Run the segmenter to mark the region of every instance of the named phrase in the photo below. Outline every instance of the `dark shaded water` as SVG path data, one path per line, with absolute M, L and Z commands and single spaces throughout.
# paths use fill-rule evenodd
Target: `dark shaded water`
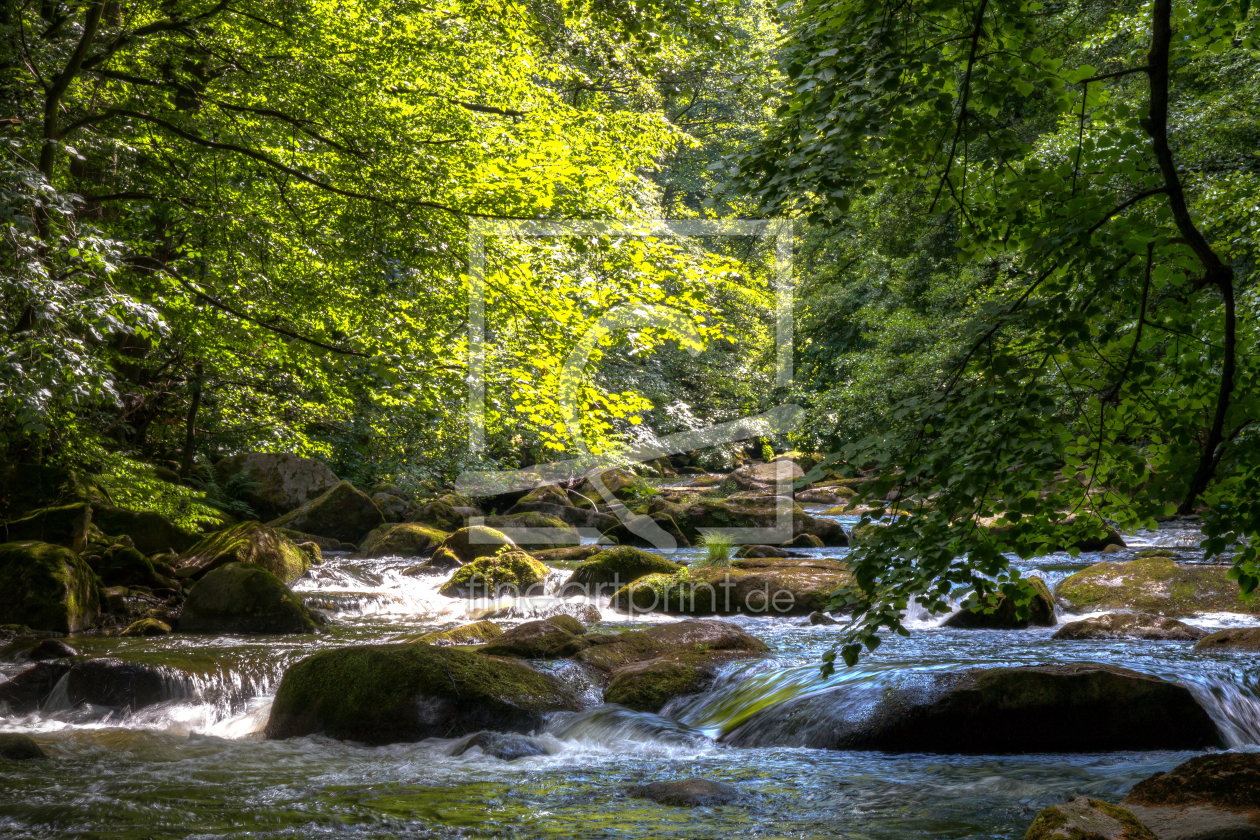
M 1187 759 L 1186 753 L 970 757 L 836 752 L 808 749 L 809 731 L 785 733 L 775 717 L 784 702 L 828 690 L 847 703 L 931 668 L 1089 660 L 1114 663 L 1181 681 L 1197 693 L 1236 749 L 1260 745 L 1260 669 L 1245 654 L 1194 654 L 1189 643 L 1054 642 L 1050 630 L 1003 632 L 944 630 L 920 616 L 910 638 L 893 638 L 859 666 L 822 680 L 816 662 L 836 636 L 836 628 L 802 626 L 802 619 L 747 618 L 736 621 L 774 646 L 775 660 L 734 668 L 707 694 L 671 705 L 664 718 L 602 707 L 554 722 L 541 738 L 555 754 L 505 763 L 473 751 L 456 758 L 445 755 L 454 741 L 367 748 L 316 737 L 274 743 L 259 740 L 273 690 L 285 666 L 318 648 L 400 640 L 470 619 L 468 605 L 436 595 L 437 581 L 400 576 L 411 560 L 333 558 L 296 586 L 336 611 L 335 627 L 321 637 L 106 639 L 71 640 L 85 653 L 174 663 L 196 674 L 182 697 L 123 717 L 102 709 L 49 708 L 25 717 L 0 717 L 0 731 L 30 732 L 56 760 L 0 764 L 0 838 L 296 837 L 409 838 L 415 837 L 906 838 L 1020 837 L 1039 808 L 1081 793 L 1116 800 L 1140 779 Z M 713 809 L 676 809 L 630 799 L 622 791 L 631 784 L 694 775 L 730 782 L 748 794 L 744 804 Z M 1052 582 L 1100 558 L 1051 556 L 1034 564 Z M 1194 536 L 1172 530 L 1135 539 L 1134 544 L 1187 544 Z M 1191 621 L 1202 626 L 1254 623 L 1244 616 L 1210 615 Z M 755 746 L 736 748 L 712 739 L 737 729 Z M 20 665 L 0 662 L 0 677 L 9 678 Z M 605 611 L 607 623 L 624 620 Z

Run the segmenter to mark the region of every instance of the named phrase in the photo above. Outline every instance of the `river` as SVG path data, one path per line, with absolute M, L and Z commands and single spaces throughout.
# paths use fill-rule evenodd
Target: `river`
M 70 640 L 83 654 L 172 664 L 196 676 L 170 684 L 171 700 L 125 715 L 104 709 L 68 708 L 53 695 L 38 714 L 0 717 L 0 730 L 31 733 L 55 760 L 0 764 L 0 838 L 445 838 L 879 838 L 1021 838 L 1038 809 L 1082 793 L 1116 802 L 1136 781 L 1185 761 L 1191 753 L 1163 752 L 1014 756 L 896 755 L 811 749 L 810 721 L 784 720 L 795 702 L 825 694 L 837 702 L 860 703 L 889 684 L 929 670 L 976 666 L 1091 661 L 1116 664 L 1179 681 L 1196 693 L 1234 749 L 1260 749 L 1260 669 L 1251 653 L 1193 653 L 1191 643 L 1053 641 L 1053 628 L 1010 632 L 940 629 L 941 617 L 911 616 L 911 636 L 891 638 L 856 667 L 822 679 L 818 659 L 837 637 L 838 627 L 810 626 L 801 618 L 740 617 L 732 620 L 773 647 L 773 659 L 731 666 L 707 694 L 671 703 L 660 716 L 601 706 L 554 720 L 540 738 L 553 754 L 504 762 L 479 753 L 448 757 L 453 740 L 368 748 L 315 736 L 271 743 L 260 739 L 272 696 L 286 666 L 316 650 L 345 645 L 399 641 L 470 620 L 466 603 L 436 595 L 439 579 L 402 576 L 413 560 L 333 555 L 293 587 L 333 612 L 333 624 L 321 636 L 239 637 L 78 638 Z M 735 784 L 747 797 L 738 805 L 709 809 L 677 809 L 625 797 L 626 786 L 694 775 Z M 1018 565 L 1053 582 L 1103 557 L 1052 555 Z M 1129 536 L 1130 550 L 1105 559 L 1123 559 L 1141 546 L 1194 544 L 1193 532 L 1171 530 Z M 1257 623 L 1246 615 L 1201 615 L 1186 622 L 1207 628 Z M 0 662 L 0 681 L 22 670 L 12 647 Z M 573 667 L 558 670 L 575 690 L 597 697 Z M 626 618 L 603 609 L 604 626 L 625 626 Z M 820 555 L 842 555 L 845 549 L 815 549 Z

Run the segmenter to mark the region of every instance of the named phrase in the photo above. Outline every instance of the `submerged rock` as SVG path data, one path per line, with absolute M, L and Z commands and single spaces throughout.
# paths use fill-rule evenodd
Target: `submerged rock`
M 432 553 L 449 535 L 444 531 L 426 525 L 413 523 L 398 523 L 373 532 L 364 541 L 361 550 L 369 557 L 395 556 L 404 557 L 414 557 Z
M 366 534 L 382 525 L 385 521 L 384 516 L 370 497 L 357 489 L 349 482 L 343 480 L 323 494 L 269 523 L 273 527 L 286 528 L 357 544 Z
M 857 713 L 831 695 L 803 700 L 795 711 L 798 718 L 833 715 L 834 725 L 812 736 L 809 746 L 842 749 L 970 754 L 1065 753 L 1129 750 L 1185 750 L 1219 746 L 1222 738 L 1211 718 L 1186 687 L 1123 668 L 1093 662 L 916 674 L 915 681 L 880 694 L 870 712 Z M 746 745 L 749 741 L 738 733 L 728 740 Z
M 1247 628 L 1232 628 L 1219 631 L 1209 634 L 1203 633 L 1193 650 L 1198 651 L 1227 650 L 1260 650 L 1260 628 L 1251 627 Z
M 0 614 L 5 622 L 23 624 L 35 630 L 71 633 L 87 629 L 94 624 L 100 611 L 100 585 L 97 577 L 82 558 L 66 547 L 41 542 L 0 543 Z
M 1023 618 L 1019 618 L 1014 600 L 1003 594 L 997 594 L 997 602 L 993 612 L 987 612 L 981 607 L 962 610 L 946 619 L 943 626 L 959 629 L 1024 629 L 1031 625 L 1041 627 L 1053 626 L 1057 623 L 1053 598 L 1048 587 L 1039 576 L 1031 576 L 1026 579 L 1037 592 L 1026 606 L 1027 613 Z
M 1253 819 L 1260 806 L 1260 755 L 1253 753 L 1221 753 L 1196 757 L 1165 773 L 1159 773 L 1137 784 L 1122 803 L 1139 818 L 1160 838 L 1226 838 L 1230 840 L 1260 837 L 1260 828 Z
M 692 778 L 670 782 L 656 782 L 645 785 L 628 788 L 626 792 L 631 797 L 651 800 L 660 804 L 681 807 L 709 807 L 729 804 L 741 798 L 740 790 L 730 785 L 699 778 Z
M 480 651 L 486 655 L 534 659 L 554 659 L 570 657 L 589 646 L 589 642 L 557 622 L 549 619 L 527 622 L 509 630 L 494 639 Z
M 1207 635 L 1206 631 L 1194 627 L 1172 618 L 1143 613 L 1108 613 L 1064 625 L 1052 638 L 1057 640 L 1138 639 L 1157 641 L 1192 641 L 1201 639 Z
M 504 634 L 501 627 L 492 621 L 479 621 L 474 623 L 443 631 L 432 632 L 419 637 L 416 642 L 440 646 L 465 645 L 482 645 Z
M 179 623 L 179 631 L 194 633 L 254 633 L 263 634 L 315 632 L 316 621 L 311 612 L 281 580 L 260 566 L 242 563 L 230 563 L 211 572 L 195 585 L 187 597 Z
M 219 461 L 214 468 L 220 485 L 235 481 L 241 487 L 240 496 L 262 518 L 271 519 L 293 510 L 317 498 L 338 484 L 338 478 L 328 466 L 318 460 L 300 457 L 290 453 L 242 453 Z
M 591 598 L 599 598 L 602 590 L 609 594 L 616 592 L 621 587 L 649 574 L 672 574 L 684 567 L 659 555 L 630 546 L 617 546 L 603 550 L 576 568 L 562 587 L 561 597 L 581 594 Z
M 1099 800 L 1085 797 L 1079 797 L 1063 804 L 1049 807 L 1039 812 L 1025 835 L 1023 840 L 1156 840 L 1156 836 L 1131 812 L 1122 807 Z
M 481 598 L 496 597 L 501 593 L 509 592 L 518 597 L 542 594 L 542 585 L 548 574 L 548 568 L 523 551 L 506 551 L 500 554 L 478 558 L 461 566 L 439 590 L 440 594 L 449 597 Z
M 277 530 L 256 521 L 249 521 L 208 535 L 180 556 L 176 569 L 177 576 L 198 578 L 215 569 L 231 563 L 251 564 L 264 569 L 284 582 L 298 579 L 310 569 L 311 557 L 300 549 L 297 544 Z
M 1103 562 L 1071 575 L 1059 583 L 1055 591 L 1055 598 L 1071 612 L 1086 612 L 1102 610 L 1132 610 L 1174 617 L 1217 611 L 1260 613 L 1260 600 L 1242 601 L 1237 583 L 1226 576 L 1229 567 L 1179 564 L 1170 556 L 1148 556 L 1125 562 Z
M 809 619 L 810 624 L 815 626 L 824 625 L 822 626 L 838 625 L 839 622 L 822 611 L 817 611 L 810 614 Z
M 535 740 L 513 733 L 501 733 L 484 731 L 476 734 L 457 745 L 449 755 L 460 756 L 474 748 L 480 748 L 484 754 L 506 761 L 549 754 L 548 750 Z
M 5 759 L 13 761 L 20 761 L 47 758 L 47 754 L 33 739 L 26 735 L 18 733 L 0 733 L 0 759 Z
M 547 712 L 580 710 L 581 704 L 553 679 L 518 662 L 428 645 L 404 644 L 349 647 L 319 652 L 296 663 L 284 672 L 266 729 L 266 738 L 275 739 L 314 734 L 373 744 L 416 741 L 432 737 L 456 737 L 484 730 L 526 732 L 540 728 Z

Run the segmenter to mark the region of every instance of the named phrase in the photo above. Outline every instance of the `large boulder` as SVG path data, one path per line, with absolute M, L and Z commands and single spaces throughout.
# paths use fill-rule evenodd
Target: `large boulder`
M 488 517 L 485 524 L 493 529 L 505 531 L 512 535 L 512 539 L 519 545 L 533 545 L 550 548 L 579 545 L 581 540 L 578 531 L 561 518 L 538 512 L 525 512 L 506 516 Z
M 1136 639 L 1155 641 L 1194 641 L 1205 637 L 1207 632 L 1171 618 L 1143 613 L 1108 613 L 1066 624 L 1051 637 L 1056 640 L 1091 640 Z
M 1260 650 L 1260 628 L 1254 627 L 1231 628 L 1208 634 L 1204 632 L 1193 649 L 1196 651 L 1232 650 L 1245 651 L 1253 651 Z
M 20 518 L 7 521 L 0 528 L 0 539 L 6 542 L 17 542 L 34 541 L 55 544 L 69 548 L 78 553 L 83 553 L 91 537 L 93 510 L 90 504 L 85 502 L 38 509 Z
M 1029 626 L 1048 627 L 1057 623 L 1053 598 L 1048 587 L 1039 576 L 1031 576 L 1025 580 L 1037 591 L 1026 607 L 1026 614 L 1020 618 L 1014 599 L 998 592 L 996 602 L 990 612 L 983 607 L 964 609 L 951 616 L 944 622 L 944 626 L 961 629 L 1024 629 Z
M 1055 597 L 1068 611 L 1080 613 L 1107 610 L 1130 610 L 1174 617 L 1207 612 L 1260 613 L 1260 600 L 1243 601 L 1236 582 L 1227 578 L 1228 566 L 1178 564 L 1171 556 L 1148 556 L 1125 562 L 1104 562 L 1093 565 L 1062 580 L 1055 589 Z
M 372 532 L 361 546 L 361 550 L 369 557 L 395 556 L 402 557 L 413 557 L 431 554 L 449 535 L 445 532 L 426 525 L 414 523 L 399 523 Z
M 176 566 L 176 574 L 182 577 L 200 577 L 213 570 L 230 563 L 246 563 L 262 567 L 285 582 L 295 580 L 310 570 L 311 556 L 279 531 L 255 521 L 250 521 L 209 534 L 180 556 Z
M 649 574 L 674 574 L 684 567 L 659 555 L 650 553 L 631 546 L 617 546 L 600 551 L 575 569 L 561 589 L 561 597 L 572 596 L 580 593 L 592 598 L 599 598 L 602 589 L 610 593 L 615 592 L 623 586 Z
M 443 500 L 433 500 L 424 503 L 415 508 L 407 518 L 409 522 L 427 526 L 446 532 L 453 532 L 465 527 L 468 518 L 448 502 Z
M 1122 803 L 1160 838 L 1201 838 L 1205 840 L 1260 838 L 1260 828 L 1255 817 L 1260 807 L 1260 755 L 1253 753 L 1221 753 L 1195 757 L 1165 773 L 1159 773 L 1137 784 Z
M 684 653 L 667 655 L 660 658 L 628 665 L 615 671 L 604 694 L 604 702 L 620 705 L 638 711 L 658 713 L 673 699 L 699 694 L 711 687 L 723 665 L 734 658 L 742 658 L 754 654 L 738 652 L 734 655 L 722 655 L 706 653 Z
M 316 629 L 316 620 L 299 598 L 277 577 L 261 566 L 244 563 L 230 563 L 207 574 L 193 588 L 186 599 L 179 622 L 179 631 L 194 633 L 248 633 L 252 634 L 309 633 Z
M 979 754 L 1101 752 L 1127 750 L 1195 750 L 1219 745 L 1222 737 L 1212 719 L 1186 687 L 1120 667 L 1091 662 L 919 674 L 914 681 L 881 693 L 873 709 L 852 711 L 826 695 L 807 699 L 803 705 L 839 716 L 813 746 L 845 750 Z M 804 717 L 810 712 L 804 707 L 797 712 Z
M 555 659 L 569 657 L 590 646 L 580 634 L 586 632 L 578 622 L 580 633 L 574 633 L 571 626 L 567 627 L 562 621 L 550 619 L 525 622 L 493 639 L 479 652 L 487 655 L 529 659 Z M 566 616 L 571 621 L 576 621 Z
M 382 514 L 387 522 L 394 523 L 402 521 L 409 506 L 409 501 L 399 496 L 384 492 L 375 492 L 370 497 Z
M 70 633 L 88 629 L 94 624 L 100 611 L 100 584 L 98 578 L 83 559 L 66 547 L 40 542 L 0 543 L 0 613 L 5 623 L 22 624 L 36 630 Z
M 442 543 L 441 547 L 449 550 L 455 554 L 463 564 L 479 558 L 495 555 L 502 547 L 515 548 L 515 543 L 499 531 L 485 526 L 474 526 L 459 529 L 449 535 Z
M 269 523 L 273 527 L 285 528 L 332 538 L 356 544 L 369 532 L 379 527 L 385 522 L 385 518 L 374 501 L 347 481 L 341 481 L 331 489 Z
M 179 553 L 187 550 L 198 541 L 200 535 L 177 526 L 161 515 L 152 511 L 134 511 L 97 504 L 93 507 L 92 522 L 102 533 L 109 535 L 125 535 L 130 537 L 135 548 L 145 555 L 164 553 Z
M 707 620 L 689 620 L 658 625 L 645 629 L 605 635 L 589 634 L 583 637 L 590 645 L 573 657 L 598 671 L 609 675 L 627 666 L 656 659 L 700 653 L 710 655 L 719 654 L 736 657 L 764 654 L 769 649 L 764 643 L 731 623 L 711 619 Z
M 1122 807 L 1101 800 L 1079 797 L 1062 804 L 1048 807 L 1039 812 L 1025 835 L 1023 840 L 1156 840 L 1156 836 L 1131 812 Z
M 338 484 L 338 478 L 327 465 L 320 461 L 287 453 L 243 453 L 224 459 L 214 466 L 219 484 L 232 484 L 239 488 L 237 495 L 253 508 L 260 519 L 271 519 L 293 510 L 320 496 Z
M 853 579 L 842 562 L 829 558 L 749 558 L 733 559 L 730 568 L 687 569 L 685 573 L 647 575 L 617 591 L 608 603 L 611 608 L 621 612 L 658 612 L 676 615 L 806 615 L 827 608 L 835 590 L 852 585 Z
M 422 644 L 402 644 L 352 647 L 322 651 L 291 666 L 282 677 L 266 728 L 266 738 L 276 739 L 315 734 L 373 744 L 382 744 L 464 736 L 483 730 L 525 732 L 540 728 L 549 712 L 579 710 L 582 705 L 555 680 L 518 662 Z
M 523 551 L 509 550 L 490 556 L 478 558 L 461 566 L 439 590 L 440 594 L 450 597 L 477 599 L 502 596 L 509 593 L 517 597 L 526 597 L 530 595 L 542 595 L 542 585 L 548 574 L 548 568 Z

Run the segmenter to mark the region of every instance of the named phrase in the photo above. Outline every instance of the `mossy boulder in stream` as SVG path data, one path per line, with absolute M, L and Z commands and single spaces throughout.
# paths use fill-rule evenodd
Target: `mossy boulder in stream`
M 841 562 L 830 558 L 748 558 L 733 559 L 730 568 L 685 569 L 671 575 L 653 574 L 645 576 L 617 591 L 608 603 L 611 608 L 621 612 L 658 612 L 676 615 L 806 615 L 827 608 L 834 591 L 853 584 L 852 576 Z
M 373 499 L 344 479 L 327 492 L 274 520 L 269 525 L 337 539 L 345 542 L 357 544 L 365 535 L 384 524 L 385 518 Z
M 1197 651 L 1234 650 L 1241 651 L 1255 651 L 1260 650 L 1260 628 L 1254 627 L 1230 628 L 1209 634 L 1203 633 L 1193 650 Z
M 579 545 L 581 540 L 578 531 L 564 520 L 558 517 L 538 512 L 524 512 L 505 516 L 490 517 L 486 519 L 487 526 L 497 530 L 502 529 L 509 530 L 513 535 L 513 540 L 518 544 L 552 548 Z
M 262 568 L 286 582 L 295 580 L 310 570 L 311 556 L 299 548 L 297 544 L 275 529 L 255 521 L 249 521 L 208 535 L 181 556 L 175 571 L 182 577 L 200 577 L 212 570 L 231 563 L 251 564 Z
M 467 563 L 455 571 L 451 578 L 439 589 L 439 593 L 448 597 L 486 598 L 509 594 L 519 597 L 543 595 L 543 585 L 548 573 L 548 568 L 523 551 L 504 551 L 492 556 L 482 557 Z
M 1142 613 L 1108 613 L 1064 625 L 1052 638 L 1056 640 L 1090 640 L 1139 639 L 1153 641 L 1193 641 L 1207 637 L 1207 632 L 1172 618 Z
M 681 653 L 625 666 L 614 673 L 604 696 L 604 702 L 621 705 L 637 711 L 658 713 L 673 699 L 702 693 L 713 684 L 722 666 L 737 656 L 724 656 L 706 653 Z
M 502 635 L 504 631 L 494 621 L 485 620 L 443 631 L 437 631 L 420 636 L 415 642 L 439 646 L 468 645 L 480 645 L 489 642 Z
M 515 543 L 501 532 L 485 526 L 473 526 L 459 529 L 449 535 L 442 543 L 441 547 L 452 551 L 463 564 L 484 557 L 494 555 L 504 548 L 516 548 Z
M 18 733 L 0 733 L 0 758 L 12 761 L 19 761 L 48 758 L 46 753 L 33 739 L 26 735 Z
M 549 712 L 580 710 L 582 704 L 555 680 L 518 662 L 421 644 L 400 644 L 351 647 L 319 652 L 289 667 L 281 681 L 266 728 L 266 738 L 277 739 L 316 734 L 373 745 L 465 736 L 482 730 L 524 732 L 540 728 Z
M 180 632 L 203 633 L 249 633 L 253 634 L 306 633 L 315 631 L 317 621 L 307 608 L 281 580 L 260 566 L 243 563 L 230 563 L 209 573 L 197 583 L 187 597 L 179 623 Z
M 631 546 L 617 546 L 602 550 L 576 568 L 561 589 L 561 597 L 575 595 L 580 593 L 592 598 L 600 597 L 602 589 L 609 593 L 615 592 L 623 586 L 649 574 L 661 574 L 672 575 L 683 567 L 663 557 Z
M 661 499 L 655 499 L 648 505 L 647 514 L 653 516 L 669 516 L 691 544 L 698 544 L 704 529 L 725 528 L 752 528 L 763 529 L 776 527 L 778 523 L 777 497 L 766 496 L 762 504 L 737 504 L 728 500 L 702 499 L 686 504 L 677 504 Z M 792 538 L 802 534 L 813 534 L 826 546 L 841 547 L 848 545 L 848 539 L 840 523 L 813 517 L 795 505 L 791 505 Z
M 0 544 L 0 615 L 6 623 L 24 624 L 35 630 L 71 633 L 87 629 L 94 624 L 100 611 L 100 584 L 96 575 L 82 558 L 66 547 L 34 541 Z
M 180 583 L 160 573 L 151 560 L 135 548 L 122 545 L 114 545 L 106 549 L 97 565 L 99 575 L 105 586 L 141 586 L 154 589 L 180 590 Z
M 1237 583 L 1227 577 L 1228 566 L 1180 564 L 1167 556 L 1148 556 L 1125 562 L 1102 562 L 1072 575 L 1059 582 L 1054 594 L 1058 602 L 1072 612 L 1088 612 L 1104 610 L 1132 610 L 1166 616 L 1182 616 L 1205 612 L 1260 613 L 1260 600 L 1242 601 Z
M 466 526 L 466 517 L 458 511 L 448 502 L 441 500 L 433 500 L 421 504 L 408 516 L 408 522 L 429 527 L 446 532 L 454 532 Z
M 563 623 L 547 619 L 526 622 L 493 639 L 480 652 L 487 655 L 531 659 L 554 659 L 570 657 L 589 646 L 588 642 Z M 578 624 L 581 633 L 585 633 L 585 628 Z
M 1153 676 L 1110 665 L 1082 663 L 968 670 L 917 675 L 914 680 L 882 692 L 873 709 L 854 709 L 826 693 L 800 701 L 790 712 L 801 721 L 814 714 L 828 722 L 807 745 L 845 750 L 979 754 L 1103 752 L 1125 750 L 1196 750 L 1221 745 L 1221 735 L 1212 719 L 1186 687 Z M 738 745 L 753 746 L 761 735 L 751 730 L 727 739 Z
M 1260 811 L 1260 755 L 1248 752 L 1229 752 L 1195 757 L 1167 772 L 1158 773 L 1138 783 L 1121 803 L 1161 838 L 1198 838 L 1218 840 L 1260 837 L 1255 815 Z
M 943 626 L 960 629 L 1024 629 L 1030 626 L 1044 627 L 1053 626 L 1057 623 L 1053 597 L 1046 583 L 1039 576 L 1031 576 L 1025 581 L 1035 589 L 1035 594 L 1025 608 L 1025 615 L 1020 618 L 1014 599 L 1002 593 L 996 593 L 996 602 L 989 612 L 982 605 L 961 610 L 946 620 Z
M 395 556 L 402 557 L 413 557 L 431 554 L 448 536 L 447 532 L 427 525 L 412 523 L 398 523 L 372 532 L 361 546 L 361 550 L 369 557 Z
M 1122 807 L 1101 800 L 1079 797 L 1059 805 L 1048 807 L 1039 812 L 1025 835 L 1023 840 L 1156 840 L 1156 836 L 1131 812 Z

